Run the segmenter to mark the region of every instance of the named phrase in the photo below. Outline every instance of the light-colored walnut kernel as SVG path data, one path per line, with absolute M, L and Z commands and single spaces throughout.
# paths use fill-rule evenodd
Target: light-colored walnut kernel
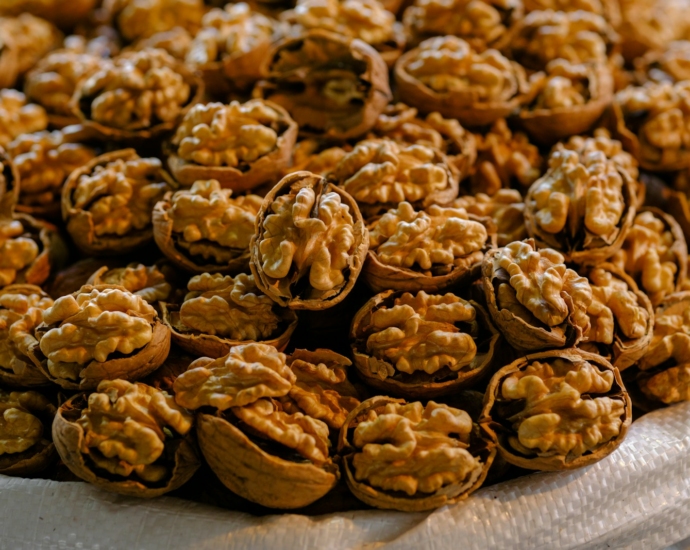
M 420 402 L 402 405 L 395 403 L 388 403 L 380 414 L 370 410 L 366 419 L 359 423 L 354 431 L 353 441 L 357 450 L 352 461 L 355 471 L 355 478 L 387 491 L 401 491 L 411 496 L 421 493 L 433 493 L 448 485 L 472 483 L 481 474 L 482 462 L 468 451 L 472 422 L 466 412 L 430 400 L 425 408 Z
M 165 51 L 177 60 L 184 61 L 189 50 L 192 44 L 193 37 L 187 30 L 181 27 L 175 27 L 167 31 L 158 32 L 146 38 L 139 40 L 134 44 L 133 49 L 137 50 L 152 49 L 161 49 Z
M 45 130 L 48 125 L 48 118 L 46 112 L 41 106 L 31 103 L 27 103 L 27 99 L 25 95 L 13 89 L 4 89 L 0 91 L 0 146 L 5 146 L 20 135 Z
M 177 403 L 193 411 L 204 406 L 212 406 L 222 411 L 232 407 L 241 407 L 254 402 L 264 397 L 279 397 L 287 395 L 296 379 L 295 375 L 286 363 L 286 356 L 278 351 L 272 346 L 256 343 L 252 343 L 233 347 L 227 356 L 218 359 L 200 358 L 193 362 L 187 371 L 181 374 L 174 383 L 174 387 Z
M 21 453 L 28 450 L 42 439 L 45 430 L 42 421 L 33 414 L 35 409 L 46 409 L 49 405 L 47 399 L 34 391 L 22 392 L 8 392 L 0 391 L 0 456 Z
M 62 37 L 60 32 L 52 23 L 28 13 L 23 13 L 16 17 L 0 17 L 0 37 L 11 44 L 17 58 L 17 70 L 20 75 L 28 71 L 44 56 L 59 45 Z
M 114 18 L 118 29 L 125 39 L 132 41 L 139 38 L 149 37 L 156 33 L 170 30 L 177 26 L 193 32 L 198 29 L 204 12 L 203 0 L 106 0 L 105 7 L 110 16 Z
M 637 181 L 639 175 L 638 164 L 634 157 L 628 152 L 623 149 L 623 144 L 619 141 L 611 138 L 609 131 L 604 128 L 599 128 L 594 130 L 593 137 L 577 136 L 570 137 L 562 146 L 566 149 L 576 151 L 582 157 L 597 151 L 603 152 L 607 159 L 611 160 L 618 168 L 627 172 L 633 180 Z
M 500 248 L 513 242 L 525 239 L 527 234 L 524 222 L 524 200 L 519 191 L 512 189 L 500 189 L 492 196 L 482 193 L 460 197 L 453 202 L 453 207 L 464 209 L 469 214 L 481 217 L 491 217 L 497 229 L 497 243 Z
M 546 71 L 541 78 L 533 79 L 533 91 L 536 95 L 533 101 L 529 106 L 532 110 L 543 109 L 548 110 L 570 108 L 583 105 L 589 101 L 590 91 L 588 85 L 589 72 L 587 66 L 580 64 L 574 64 L 560 58 L 547 63 Z
M 39 252 L 39 248 L 35 240 L 26 234 L 22 223 L 18 220 L 0 218 L 0 286 L 5 286 L 11 284 L 16 280 L 18 272 L 31 264 L 38 256 Z
M 651 50 L 641 57 L 635 60 L 635 67 L 638 78 L 642 83 L 647 80 L 658 82 L 669 82 L 673 83 L 686 80 L 690 80 L 690 41 L 686 40 L 677 40 L 669 43 L 659 50 Z
M 188 433 L 192 426 L 193 417 L 178 406 L 172 396 L 147 385 L 118 380 L 100 382 L 96 392 L 89 395 L 88 404 L 77 422 L 84 431 L 81 452 L 90 455 L 96 466 L 112 474 L 127 477 L 134 474 L 145 481 L 154 482 L 162 480 L 169 472 L 167 466 L 155 463 L 163 455 L 166 440 L 170 439 L 169 431 L 173 430 L 180 435 Z
M 152 340 L 153 335 L 152 324 L 157 312 L 140 297 L 118 288 L 110 288 L 101 290 L 94 289 L 90 291 L 61 297 L 49 308 L 44 312 L 43 319 L 49 329 L 43 333 L 40 339 L 40 349 L 47 359 L 47 369 L 54 377 L 77 380 L 83 367 L 91 361 L 104 362 L 114 353 L 130 354 L 142 348 Z
M 109 269 L 103 267 L 90 278 L 87 284 L 99 284 L 118 285 L 123 287 L 132 293 L 142 298 L 150 304 L 165 300 L 169 297 L 172 287 L 166 280 L 164 274 L 155 266 L 146 266 L 142 264 L 132 263 L 126 267 Z
M 285 171 L 285 175 L 300 171 L 307 171 L 324 177 L 334 169 L 352 147 L 346 145 L 343 147 L 339 146 L 327 147 L 325 143 L 315 138 L 306 138 L 296 144 L 293 150 L 292 166 Z

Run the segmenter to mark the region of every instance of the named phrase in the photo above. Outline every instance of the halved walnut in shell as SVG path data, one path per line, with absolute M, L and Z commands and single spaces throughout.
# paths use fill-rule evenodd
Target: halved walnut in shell
M 10 392 L 0 389 L 0 474 L 25 477 L 40 472 L 57 460 L 57 456 L 50 432 L 57 408 L 44 396 L 34 391 L 16 391 Z
M 94 286 L 101 285 L 114 285 L 121 286 L 130 292 L 142 298 L 154 307 L 158 302 L 167 300 L 170 296 L 173 289 L 171 285 L 166 279 L 165 275 L 156 265 L 146 266 L 140 263 L 132 263 L 124 267 L 110 269 L 106 266 L 101 267 L 89 277 L 85 284 Z
M 569 349 L 534 354 L 518 359 L 500 370 L 493 376 L 484 397 L 484 409 L 479 423 L 492 435 L 498 446 L 499 454 L 508 462 L 522 468 L 537 470 L 568 470 L 590 465 L 611 454 L 622 442 L 632 421 L 632 405 L 618 370 L 602 357 L 576 349 Z
M 387 291 L 372 297 L 354 317 L 350 331 L 350 340 L 356 367 L 367 384 L 384 393 L 411 398 L 431 398 L 452 393 L 460 389 L 474 386 L 488 374 L 494 362 L 499 334 L 492 324 L 488 314 L 477 302 L 464 300 L 451 293 L 430 295 L 422 290 L 415 294 Z
M 201 358 L 192 363 L 189 369 L 175 380 L 174 388 L 178 404 L 197 411 L 197 430 L 200 448 L 208 464 L 225 486 L 242 497 L 272 508 L 298 508 L 313 502 L 332 490 L 339 477 L 339 469 L 330 456 L 329 426 L 338 430 L 347 416 L 359 403 L 345 377 L 344 368 L 350 364 L 349 360 L 325 349 L 312 352 L 297 350 L 292 357 L 287 357 L 271 346 L 256 343 L 233 347 L 227 356 L 217 359 Z
M 497 246 L 502 247 L 515 241 L 524 240 L 527 236 L 524 220 L 524 200 L 519 191 L 515 189 L 500 189 L 492 196 L 482 193 L 472 195 L 462 196 L 453 201 L 452 206 L 456 208 L 462 208 L 469 214 L 482 218 L 489 217 L 496 226 L 497 238 Z
M 690 40 L 677 40 L 669 43 L 662 48 L 649 50 L 645 55 L 634 60 L 635 76 L 638 84 L 643 84 L 648 81 L 657 82 L 667 82 L 674 83 L 690 79 Z
M 532 239 L 512 243 L 502 248 L 490 251 L 485 255 L 482 267 L 482 281 L 486 302 L 493 322 L 512 346 L 521 351 L 530 351 L 548 348 L 573 346 L 580 342 L 589 329 L 590 321 L 587 312 L 592 302 L 592 290 L 588 280 L 571 269 L 566 268 L 563 256 L 553 249 L 537 249 Z
M 117 285 L 85 285 L 77 292 L 58 298 L 52 306 L 43 312 L 43 323 L 35 329 L 36 344 L 29 348 L 28 353 L 36 366 L 48 379 L 66 389 L 81 390 L 92 390 L 103 380 L 137 380 L 151 373 L 163 363 L 170 349 L 170 330 L 159 319 L 155 309 L 142 298 Z
M 247 270 L 250 256 L 250 243 L 255 227 L 255 220 L 259 212 L 263 199 L 256 195 L 232 196 L 232 189 L 222 189 L 218 180 L 201 180 L 194 183 L 191 188 L 167 193 L 153 210 L 154 237 L 159 248 L 173 263 L 186 271 L 194 273 L 238 273 Z
M 458 119 L 464 126 L 481 126 L 493 123 L 498 119 L 509 115 L 528 99 L 529 89 L 524 68 L 493 49 L 478 53 L 465 41 L 454 36 L 440 36 L 423 41 L 419 46 L 400 57 L 395 66 L 395 79 L 400 99 L 424 113 L 435 111 L 446 117 Z
M 297 37 L 283 39 L 274 46 L 264 62 L 264 79 L 258 82 L 254 90 L 254 96 L 270 100 L 284 107 L 299 125 L 300 135 L 315 135 L 332 139 L 348 139 L 363 135 L 373 126 L 391 97 L 386 63 L 372 47 L 358 39 L 353 39 L 323 30 L 310 30 Z
M 369 219 L 397 206 L 399 202 L 406 201 L 421 209 L 434 204 L 447 204 L 457 196 L 459 174 L 446 156 L 437 149 L 422 144 L 406 145 L 388 139 L 362 140 L 339 161 L 327 177 L 352 196 L 357 202 L 365 218 Z
M 173 341 L 181 348 L 195 355 L 217 358 L 228 354 L 231 347 L 249 342 L 259 342 L 272 345 L 283 352 L 297 326 L 297 316 L 293 310 L 280 307 L 269 297 L 263 294 L 257 287 L 253 275 L 240 274 L 235 277 L 204 273 L 191 278 L 188 285 L 188 292 L 181 304 L 161 303 L 162 319 L 171 329 Z
M 464 209 L 433 205 L 421 211 L 416 211 L 410 203 L 402 202 L 396 208 L 390 210 L 370 225 L 370 248 L 364 270 L 364 276 L 368 285 L 376 292 L 392 289 L 399 290 L 435 292 L 477 277 L 485 253 L 496 246 L 496 230 L 491 219 L 471 216 Z
M 7 386 L 25 388 L 49 385 L 49 380 L 36 368 L 29 356 L 29 350 L 37 341 L 34 336 L 34 329 L 43 322 L 43 311 L 53 305 L 53 301 L 41 288 L 34 285 L 22 284 L 12 284 L 0 290 L 0 383 Z
M 347 484 L 354 495 L 367 504 L 380 508 L 414 512 L 427 511 L 463 500 L 482 485 L 495 456 L 496 449 L 480 426 L 474 423 L 465 411 L 430 401 L 425 406 L 420 402 L 406 403 L 402 400 L 385 397 L 374 397 L 365 401 L 350 413 L 340 432 L 337 451 L 342 455 Z
M 283 108 L 269 101 L 254 99 L 241 104 L 235 100 L 228 105 L 220 103 L 197 104 L 188 111 L 169 144 L 167 163 L 175 179 L 183 185 L 192 185 L 195 181 L 213 179 L 218 181 L 223 188 L 229 188 L 235 191 L 245 191 L 266 183 L 274 183 L 288 166 L 297 136 L 297 125 Z
M 285 176 L 266 196 L 257 215 L 256 230 L 251 242 L 251 270 L 259 289 L 281 306 L 296 309 L 326 309 L 342 301 L 353 287 L 362 268 L 369 244 L 369 237 L 356 201 L 346 192 L 317 175 L 303 171 Z
M 148 498 L 159 496 L 180 487 L 189 480 L 200 465 L 192 434 L 194 416 L 177 405 L 171 395 L 145 384 L 116 379 L 100 381 L 95 393 L 75 395 L 59 408 L 53 426 L 53 438 L 58 452 L 65 465 L 78 477 L 102 489 L 124 495 Z
M 71 173 L 62 189 L 62 217 L 73 240 L 79 249 L 90 255 L 119 255 L 141 248 L 153 240 L 152 212 L 156 204 L 175 183 L 162 167 L 160 160 L 156 158 L 140 158 L 134 149 L 125 149 L 101 155 Z

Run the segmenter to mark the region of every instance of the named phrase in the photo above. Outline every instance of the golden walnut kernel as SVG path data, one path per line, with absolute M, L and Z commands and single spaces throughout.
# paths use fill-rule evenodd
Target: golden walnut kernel
M 686 40 L 679 40 L 668 43 L 665 47 L 660 50 L 651 50 L 641 57 L 635 60 L 635 67 L 640 79 L 649 80 L 655 82 L 669 82 L 673 83 L 688 80 L 690 80 L 690 41 Z
M 619 141 L 611 138 L 609 131 L 603 128 L 594 129 L 593 137 L 577 136 L 571 136 L 567 142 L 561 143 L 565 149 L 576 151 L 582 157 L 597 151 L 603 152 L 607 159 L 613 161 L 617 168 L 628 173 L 633 180 L 637 181 L 639 173 L 638 168 L 638 164 L 634 157 L 628 152 L 623 149 L 623 144 Z
M 233 100 L 228 106 L 221 103 L 198 104 L 191 108 L 173 137 L 172 142 L 177 148 L 177 155 L 184 160 L 205 166 L 215 166 L 244 167 L 275 150 L 278 140 L 279 122 L 282 118 L 281 114 L 261 100 L 251 100 L 243 104 Z
M 524 402 L 524 409 L 508 419 L 512 424 L 515 433 L 508 441 L 516 452 L 527 455 L 579 457 L 588 452 L 593 452 L 606 443 L 618 437 L 621 432 L 625 410 L 625 400 L 618 398 L 596 395 L 611 392 L 614 381 L 614 372 L 610 370 L 600 370 L 596 365 L 583 360 L 575 364 L 557 357 L 549 361 L 534 361 L 526 368 L 508 376 L 501 385 L 501 397 L 505 400 L 520 400 Z
M 152 49 L 152 48 L 164 50 L 174 58 L 178 60 L 184 60 L 191 46 L 193 38 L 188 31 L 180 27 L 175 27 L 167 31 L 159 32 L 147 38 L 138 40 L 131 49 L 137 50 Z
M 370 248 L 376 255 L 379 262 L 390 266 L 416 270 L 431 274 L 447 271 L 454 268 L 468 267 L 481 261 L 488 237 L 487 229 L 481 223 L 468 219 L 467 213 L 463 209 L 447 208 L 433 205 L 417 213 L 409 203 L 401 202 L 396 209 L 391 209 L 374 224 L 370 232 Z
M 191 89 L 184 76 L 176 71 L 176 61 L 163 50 L 155 49 L 123 53 L 81 83 L 75 96 L 79 102 L 79 107 L 87 119 L 101 124 L 106 127 L 124 130 L 138 130 L 147 129 L 160 123 L 174 122 L 181 114 L 184 107 L 190 100 Z
M 218 359 L 200 358 L 193 362 L 187 371 L 181 374 L 173 384 L 177 403 L 191 410 L 206 406 L 211 406 L 223 411 L 233 407 L 241 407 L 254 402 L 263 397 L 279 397 L 287 395 L 296 379 L 295 375 L 287 364 L 285 354 L 279 352 L 272 346 L 256 343 L 234 346 L 227 355 Z
M 380 414 L 370 411 L 365 419 L 354 429 L 353 442 L 357 450 L 352 459 L 355 479 L 387 491 L 401 491 L 412 497 L 421 493 L 434 493 L 447 486 L 460 484 L 465 485 L 473 483 L 481 473 L 483 466 L 480 460 L 468 451 L 473 426 L 472 421 L 466 412 L 430 400 L 425 407 L 419 402 L 402 405 L 395 403 L 388 403 Z
M 30 265 L 38 256 L 39 252 L 39 248 L 36 242 L 30 235 L 26 234 L 22 223 L 18 220 L 0 218 L 0 286 L 5 286 L 15 282 L 18 272 Z
M 104 284 L 121 286 L 135 295 L 139 296 L 151 305 L 167 299 L 172 291 L 171 285 L 167 282 L 163 273 L 155 266 L 146 266 L 142 264 L 133 263 L 123 268 L 108 269 L 105 266 L 92 275 L 87 284 Z
M 295 144 L 292 157 L 292 165 L 285 171 L 285 175 L 300 171 L 307 171 L 325 177 L 333 170 L 352 147 L 348 145 L 328 147 L 329 142 L 325 142 L 316 138 L 307 138 Z
M 106 0 L 105 7 L 110 16 L 114 18 L 118 29 L 125 39 L 132 41 L 138 38 L 148 37 L 156 33 L 170 30 L 176 27 L 182 27 L 194 33 L 199 27 L 204 10 L 203 0 Z
M 47 359 L 47 369 L 54 377 L 77 380 L 83 367 L 94 360 L 103 364 L 113 353 L 130 354 L 142 348 L 151 341 L 153 336 L 152 324 L 157 312 L 140 297 L 118 288 L 110 288 L 102 290 L 93 289 L 90 291 L 62 297 L 55 301 L 54 305 L 44 312 L 44 322 L 49 328 L 40 337 L 40 349 Z
M 88 405 L 77 422 L 84 430 L 81 452 L 90 455 L 97 468 L 119 476 L 127 477 L 134 474 L 144 481 L 159 482 L 169 473 L 167 466 L 155 463 L 163 454 L 171 429 L 181 436 L 187 434 L 192 426 L 192 416 L 178 406 L 170 395 L 147 385 L 120 380 L 106 381 L 99 384 L 96 392 L 88 396 Z
M 117 159 L 106 164 L 96 166 L 91 173 L 80 175 L 73 192 L 73 206 L 79 210 L 87 210 L 91 214 L 94 232 L 97 237 L 109 235 L 124 236 L 132 232 L 143 230 L 151 226 L 151 214 L 154 206 L 162 197 L 168 188 L 167 182 L 160 181 L 161 162 L 154 158 L 134 158 L 129 160 Z
M 46 398 L 34 391 L 22 392 L 5 392 L 0 390 L 0 457 L 21 453 L 28 450 L 42 439 L 44 432 L 44 426 L 40 419 L 32 414 L 33 408 L 44 409 L 48 404 Z
M 177 238 L 174 244 L 189 254 L 219 264 L 226 263 L 248 248 L 254 229 L 256 215 L 263 199 L 255 195 L 232 197 L 232 189 L 220 189 L 220 185 L 216 180 L 196 181 L 189 190 L 180 190 L 172 195 L 169 215 L 172 220 L 172 231 Z
M 533 80 L 532 93 L 536 94 L 529 108 L 535 110 L 548 110 L 572 108 L 586 104 L 590 99 L 590 93 L 589 80 L 591 73 L 587 66 L 580 64 L 574 64 L 559 58 L 548 63 L 546 67 L 546 73 L 540 77 Z
M 472 335 L 463 332 L 454 325 L 461 322 L 471 325 L 475 320 L 476 312 L 473 306 L 464 300 L 452 294 L 440 295 L 430 295 L 421 290 L 415 295 L 408 293 L 396 298 L 392 307 L 382 307 L 372 314 L 366 342 L 366 349 L 368 353 L 394 366 L 390 372 L 377 372 L 380 377 L 393 376 L 396 370 L 410 374 L 416 371 L 432 374 L 445 367 L 456 372 L 471 363 L 476 355 L 477 349 Z
M 461 196 L 452 203 L 453 208 L 462 208 L 469 214 L 481 217 L 491 217 L 497 229 L 497 243 L 499 247 L 507 246 L 511 242 L 523 240 L 527 235 L 524 220 L 524 200 L 519 191 L 512 189 L 499 189 L 492 197 L 480 192 L 475 195 Z
M 0 17 L 0 36 L 3 40 L 10 44 L 17 58 L 17 73 L 22 74 L 34 67 L 37 62 L 49 52 L 60 44 L 62 35 L 53 24 L 39 17 L 34 16 L 28 13 L 23 13 L 16 17 Z
M 19 203 L 28 206 L 46 206 L 58 203 L 63 183 L 72 171 L 86 164 L 93 159 L 95 155 L 93 150 L 78 143 L 69 143 L 63 133 L 59 131 L 49 132 L 23 133 L 7 145 L 6 150 L 13 159 L 21 180 Z
M 241 341 L 251 340 L 255 341 L 266 340 L 276 331 L 281 320 L 273 310 L 274 303 L 269 297 L 262 294 L 256 286 L 253 275 L 241 274 L 234 277 L 206 273 L 193 277 L 188 284 L 188 292 L 180 308 L 180 322 L 187 327 L 203 333 Z
M 46 129 L 48 124 L 48 119 L 46 113 L 43 108 L 36 104 L 28 103 L 25 95 L 13 89 L 4 89 L 0 91 L 0 146 L 5 146 L 14 139 L 23 134 L 41 131 Z

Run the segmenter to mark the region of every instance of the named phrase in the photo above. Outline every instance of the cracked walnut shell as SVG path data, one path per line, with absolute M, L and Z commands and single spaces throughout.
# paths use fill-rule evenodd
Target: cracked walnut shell
M 135 380 L 142 378 L 157 369 L 167 357 L 170 347 L 170 330 L 159 319 L 155 309 L 138 296 L 117 285 L 85 285 L 80 290 L 57 299 L 53 306 L 44 311 L 43 322 L 35 331 L 37 343 L 29 348 L 28 354 L 41 372 L 49 379 L 65 389 L 82 390 L 94 389 L 101 381 L 114 379 Z
M 260 290 L 284 308 L 319 310 L 331 307 L 342 301 L 353 287 L 362 268 L 369 244 L 369 236 L 356 202 L 348 193 L 311 172 L 300 171 L 284 177 L 266 196 L 257 215 L 255 233 L 250 244 L 251 254 L 250 268 Z
M 402 400 L 379 396 L 368 399 L 350 413 L 340 432 L 337 452 L 342 453 L 346 480 L 349 488 L 356 497 L 367 504 L 379 508 L 413 512 L 427 511 L 463 500 L 482 485 L 497 451 L 482 430 L 465 411 L 430 401 L 425 406 L 420 402 L 406 403 Z
M 169 145 L 168 165 L 175 179 L 183 185 L 192 185 L 196 180 L 216 179 L 223 188 L 229 188 L 235 191 L 246 191 L 265 183 L 274 182 L 283 172 L 290 162 L 292 152 L 297 136 L 297 125 L 283 108 L 271 102 L 256 99 L 241 103 L 233 100 L 228 106 L 220 103 L 198 104 L 189 110 L 178 127 Z
M 102 489 L 124 495 L 148 498 L 159 496 L 178 488 L 190 479 L 200 464 L 192 437 L 193 416 L 176 404 L 172 396 L 145 384 L 116 379 L 100 381 L 95 393 L 75 395 L 59 408 L 53 426 L 53 440 L 63 462 L 78 477 Z
M 356 367 L 368 385 L 385 394 L 398 395 L 408 398 L 432 398 L 452 393 L 477 384 L 490 370 L 497 352 L 496 348 L 500 335 L 491 323 L 488 313 L 476 302 L 464 300 L 451 293 L 430 295 L 423 291 L 414 294 L 390 291 L 385 291 L 371 298 L 357 313 L 353 319 L 350 331 L 350 342 Z
M 519 359 L 498 371 L 493 377 L 486 391 L 480 423 L 497 443 L 499 454 L 508 462 L 519 467 L 534 470 L 560 470 L 573 469 L 592 464 L 611 454 L 622 442 L 632 421 L 632 404 L 617 369 L 600 356 L 574 349 L 536 353 Z

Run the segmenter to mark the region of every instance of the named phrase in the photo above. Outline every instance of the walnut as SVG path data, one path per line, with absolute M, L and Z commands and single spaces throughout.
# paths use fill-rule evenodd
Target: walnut
M 48 124 L 48 119 L 45 111 L 41 106 L 31 103 L 27 103 L 27 99 L 25 95 L 15 90 L 9 89 L 2 89 L 0 92 L 0 146 L 6 146 L 13 140 L 23 134 L 41 131 L 46 129 Z
M 6 148 L 7 152 L 12 159 L 20 176 L 21 188 L 17 210 L 44 216 L 59 216 L 62 186 L 71 172 L 85 165 L 95 157 L 94 150 L 78 143 L 71 143 L 70 134 L 59 131 L 48 132 L 23 133 L 8 144 Z
M 167 300 L 172 291 L 172 287 L 166 280 L 165 276 L 157 266 L 148 266 L 138 263 L 132 263 L 125 267 L 109 269 L 105 266 L 96 271 L 88 280 L 86 284 L 93 285 L 99 285 L 104 284 L 121 286 L 133 294 L 142 298 L 151 305 L 155 305 L 159 301 Z
M 280 175 L 288 165 L 297 134 L 297 125 L 282 107 L 267 101 L 255 99 L 242 104 L 234 100 L 228 106 L 221 103 L 197 104 L 187 113 L 171 141 L 171 150 L 168 163 L 174 176 L 183 184 L 192 184 L 199 179 L 217 179 L 223 186 L 242 191 L 270 182 Z
M 668 295 L 678 290 L 686 275 L 688 253 L 686 241 L 678 224 L 673 218 L 658 210 L 651 208 L 645 208 L 635 217 L 634 222 L 621 248 L 611 260 L 616 265 L 636 280 L 640 287 L 649 297 L 653 305 L 657 305 Z
M 417 212 L 409 202 L 401 202 L 398 207 L 390 210 L 370 226 L 370 248 L 365 269 L 366 282 L 377 292 L 386 289 L 435 291 L 460 282 L 471 276 L 472 268 L 481 262 L 486 251 L 495 245 L 495 230 L 490 220 L 483 219 L 481 223 L 461 209 L 434 205 Z
M 528 234 L 536 239 L 541 246 L 547 246 L 562 251 L 568 260 L 580 264 L 593 264 L 611 257 L 622 245 L 628 233 L 636 211 L 636 192 L 631 175 L 602 150 L 586 148 L 574 151 L 558 144 L 550 154 L 547 173 L 532 184 L 525 199 L 525 218 Z
M 17 281 L 19 272 L 31 266 L 37 259 L 39 255 L 39 245 L 30 235 L 26 235 L 24 227 L 20 220 L 0 219 L 0 286 L 5 286 Z
M 333 170 L 347 153 L 352 150 L 351 146 L 344 144 L 341 146 L 330 146 L 332 142 L 313 138 L 305 138 L 297 143 L 293 149 L 292 164 L 290 167 L 284 170 L 284 175 L 290 174 L 301 171 L 307 171 L 325 177 Z
M 528 89 L 525 72 L 518 64 L 511 61 L 492 48 L 480 53 L 471 48 L 467 42 L 454 36 L 438 36 L 424 41 L 416 48 L 403 55 L 396 64 L 395 77 L 400 99 L 424 112 L 437 111 L 444 116 L 458 119 L 461 124 L 471 126 L 487 125 L 509 114 L 525 100 Z
M 189 50 L 192 44 L 193 37 L 187 30 L 181 27 L 175 27 L 169 30 L 158 32 L 149 37 L 140 39 L 133 44 L 128 50 L 140 51 L 147 49 L 161 49 L 177 60 L 184 61 Z
M 44 311 L 42 325 L 36 329 L 37 345 L 28 350 L 33 361 L 45 376 L 67 389 L 93 389 L 101 380 L 119 377 L 128 380 L 136 380 L 155 370 L 167 356 L 170 344 L 170 331 L 159 320 L 155 309 L 138 296 L 117 285 L 85 285 L 79 291 L 57 299 L 54 305 Z
M 254 231 L 256 217 L 263 200 L 256 195 L 232 196 L 232 189 L 222 189 L 218 180 L 197 180 L 190 188 L 168 193 L 155 207 L 153 213 L 154 236 L 161 251 L 178 266 L 188 271 L 199 273 L 237 273 L 246 269 L 249 259 L 249 244 Z
M 107 18 L 112 22 L 122 36 L 129 41 L 149 37 L 157 33 L 170 30 L 176 27 L 181 27 L 191 32 L 195 32 L 200 26 L 204 8 L 202 0 L 105 0 L 103 7 Z
M 492 197 L 480 192 L 475 195 L 461 196 L 452 203 L 453 208 L 462 208 L 469 214 L 482 218 L 487 217 L 491 218 L 497 229 L 497 245 L 503 247 L 515 241 L 519 241 L 528 238 L 524 222 L 524 201 L 519 191 L 512 189 L 499 189 Z
M 403 21 L 408 40 L 414 47 L 426 39 L 436 36 L 453 35 L 467 41 L 475 50 L 480 51 L 502 44 L 507 37 L 508 28 L 522 17 L 522 2 L 513 0 L 488 0 L 484 1 L 460 0 L 416 0 L 413 4 L 406 9 L 403 15 Z
M 256 230 L 250 246 L 252 258 L 250 266 L 258 288 L 281 306 L 299 309 L 324 309 L 340 302 L 352 288 L 361 269 L 368 246 L 368 235 L 356 203 L 349 194 L 310 172 L 296 172 L 285 177 L 267 194 L 257 215 Z
M 577 468 L 594 463 L 608 455 L 621 443 L 631 422 L 631 403 L 617 371 L 604 359 L 596 355 L 573 349 L 540 353 L 519 359 L 497 372 L 492 379 L 485 395 L 484 408 L 480 421 L 493 435 L 498 443 L 499 452 L 507 462 L 523 468 L 539 470 L 560 470 Z
M 355 496 L 369 505 L 406 511 L 423 511 L 459 501 L 481 486 L 494 457 L 495 449 L 479 435 L 479 430 L 465 411 L 430 401 L 425 406 L 420 402 L 407 403 L 383 397 L 375 397 L 364 402 L 351 413 L 341 431 L 339 441 L 339 452 L 345 452 L 344 463 L 348 486 Z
M 101 380 L 95 392 L 89 395 L 79 394 L 69 400 L 59 409 L 54 428 L 57 449 L 63 461 L 75 475 L 103 489 L 127 495 L 145 497 L 158 496 L 179 487 L 187 481 L 199 466 L 199 461 L 188 439 L 193 423 L 193 416 L 177 405 L 171 395 L 142 383 L 132 383 L 125 380 Z
M 43 311 L 53 305 L 53 300 L 37 286 L 31 285 L 9 285 L 0 291 L 0 381 L 11 386 L 30 387 L 46 385 L 48 381 L 35 367 L 28 357 L 28 350 L 37 343 L 33 330 L 43 321 Z
M 157 49 L 145 49 L 140 51 L 125 52 L 118 56 L 87 78 L 80 81 L 71 102 L 72 111 L 86 127 L 95 131 L 99 136 L 117 139 L 144 138 L 173 129 L 191 106 L 198 101 L 202 87 L 197 76 L 163 50 Z
M 458 193 L 458 175 L 445 156 L 436 149 L 423 145 L 404 145 L 385 139 L 383 140 L 365 140 L 358 143 L 353 150 L 345 155 L 328 175 L 328 179 L 335 182 L 358 202 L 363 213 L 369 217 L 393 207 L 403 201 L 422 206 L 438 203 L 447 203 Z
M 512 243 L 487 254 L 482 265 L 482 274 L 484 291 L 492 319 L 511 345 L 520 350 L 536 350 L 548 347 L 563 347 L 576 344 L 590 328 L 590 319 L 586 313 L 592 302 L 592 290 L 588 280 L 565 266 L 563 255 L 552 249 L 537 249 L 532 239 Z
M 670 42 L 660 49 L 653 49 L 634 61 L 637 79 L 641 85 L 647 81 L 676 83 L 690 79 L 690 40 L 678 40 Z
M 62 39 L 61 33 L 53 24 L 46 20 L 27 13 L 22 13 L 16 17 L 0 17 L 0 36 L 2 40 L 10 44 L 17 58 L 16 72 L 17 76 L 21 76 L 33 67 L 44 56 L 59 45 Z M 9 82 L 8 87 L 15 83 Z
M 676 171 L 690 166 L 690 104 L 688 97 L 690 90 L 690 83 L 685 81 L 674 84 L 665 81 L 660 83 L 648 82 L 639 87 L 629 86 L 615 95 L 613 106 L 614 120 L 618 137 L 623 143 L 624 147 L 632 153 L 642 168 L 658 171 Z
M 621 17 L 620 10 L 618 3 L 605 0 L 524 0 L 524 8 L 527 13 L 535 11 L 551 10 L 555 11 L 568 12 L 580 11 L 589 12 L 603 17 L 614 27 L 619 26 Z
M 374 125 L 379 114 L 383 111 L 391 96 L 386 63 L 372 47 L 361 41 L 319 29 L 307 31 L 296 37 L 283 39 L 273 46 L 264 63 L 263 71 L 266 76 L 254 88 L 254 96 L 270 100 L 285 108 L 299 125 L 300 133 L 333 139 L 348 139 L 363 135 Z
M 136 249 L 150 242 L 153 236 L 152 215 L 153 208 L 170 187 L 172 181 L 162 168 L 161 162 L 155 158 L 140 158 L 132 148 L 103 154 L 70 174 L 62 192 L 62 204 L 63 218 L 67 223 L 67 229 L 75 243 L 84 252 L 96 255 L 122 254 Z

